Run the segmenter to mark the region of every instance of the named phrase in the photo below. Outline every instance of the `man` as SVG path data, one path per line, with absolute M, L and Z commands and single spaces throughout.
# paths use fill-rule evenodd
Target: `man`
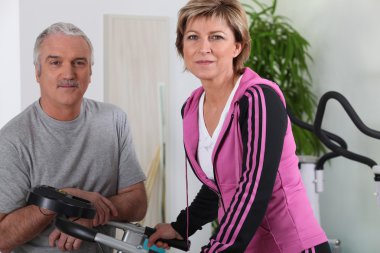
M 89 252 L 104 251 L 98 245 L 82 241 L 67 235 L 54 228 L 52 224 L 55 214 L 48 210 L 26 204 L 27 193 L 33 187 L 40 185 L 47 185 L 62 189 L 68 193 L 91 201 L 96 208 L 97 214 L 93 220 L 80 219 L 75 222 L 90 227 L 102 225 L 111 220 L 138 221 L 145 216 L 147 203 L 144 185 L 145 176 L 140 167 L 133 146 L 131 134 L 125 113 L 116 107 L 111 105 L 94 101 L 83 97 L 91 80 L 91 67 L 93 63 L 92 45 L 86 35 L 77 27 L 68 23 L 56 23 L 44 30 L 37 38 L 34 50 L 34 62 L 37 82 L 40 86 L 41 94 L 40 99 L 28 107 L 0 130 L 0 252 L 57 252 L 64 251 Z

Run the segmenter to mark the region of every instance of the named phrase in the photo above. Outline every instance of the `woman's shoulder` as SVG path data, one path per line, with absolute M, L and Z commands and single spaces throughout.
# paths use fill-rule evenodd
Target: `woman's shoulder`
M 262 77 L 258 74 L 249 68 L 245 68 L 243 75 L 243 76 L 239 85 L 239 91 L 240 95 L 239 97 L 247 96 L 249 97 L 262 90 L 273 92 L 275 92 L 280 98 L 283 102 L 285 102 L 283 94 L 278 84 L 268 79 L 266 79 Z
M 255 84 L 245 88 L 245 89 L 242 96 L 240 97 L 239 101 L 249 100 L 262 99 L 269 100 L 267 99 L 274 100 L 279 100 L 283 101 L 283 96 L 282 92 L 280 92 L 272 87 L 265 84 Z

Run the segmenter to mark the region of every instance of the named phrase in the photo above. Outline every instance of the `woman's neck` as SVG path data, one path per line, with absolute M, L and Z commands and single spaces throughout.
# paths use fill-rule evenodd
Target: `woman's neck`
M 223 111 L 236 82 L 237 78 L 236 76 L 231 76 L 231 78 L 227 78 L 222 82 L 202 82 L 202 86 L 204 87 L 205 93 L 203 108 L 203 116 L 206 127 L 208 132 L 210 136 L 212 136 L 217 126 Z
M 224 106 L 228 98 L 232 91 L 237 80 L 237 76 L 234 75 L 229 78 L 225 78 L 222 80 L 218 82 L 219 81 L 206 81 L 202 82 L 202 85 L 205 91 L 205 104 L 212 107 L 217 107 Z

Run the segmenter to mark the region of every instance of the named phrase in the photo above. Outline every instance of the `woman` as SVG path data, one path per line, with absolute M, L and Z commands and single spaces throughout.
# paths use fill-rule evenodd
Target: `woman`
M 273 253 L 330 252 L 326 236 L 313 215 L 299 172 L 295 144 L 291 129 L 291 124 L 286 112 L 284 97 L 278 86 L 272 82 L 261 78 L 249 68 L 244 68 L 243 64 L 250 54 L 250 39 L 244 10 L 238 0 L 191 0 L 179 12 L 176 47 L 183 59 L 187 70 L 200 79 L 202 86 L 194 91 L 187 100 L 182 109 L 185 152 L 192 169 L 203 185 L 196 197 L 188 208 L 180 213 L 176 221 L 170 224 L 160 224 L 156 226 L 157 232 L 150 237 L 149 246 L 156 242 L 157 246 L 168 247 L 167 244 L 157 241 L 158 238 L 173 239 L 183 239 L 194 233 L 204 225 L 218 217 L 219 226 L 207 245 L 202 248 L 202 252 L 234 252 Z

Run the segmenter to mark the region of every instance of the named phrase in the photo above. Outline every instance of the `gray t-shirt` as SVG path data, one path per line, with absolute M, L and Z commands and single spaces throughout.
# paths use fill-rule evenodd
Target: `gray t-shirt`
M 126 115 L 122 110 L 112 105 L 98 102 L 88 99 L 83 99 L 80 115 L 72 121 L 58 121 L 48 116 L 42 109 L 38 100 L 13 119 L 0 130 L 0 213 L 9 213 L 26 205 L 26 199 L 29 189 L 39 185 L 47 185 L 59 188 L 72 187 L 94 192 L 98 192 L 105 196 L 111 196 L 116 194 L 118 190 L 145 180 L 145 176 L 137 160 Z M 14 252 L 61 252 L 56 248 L 48 247 L 48 237 L 53 228 L 51 225 L 48 229 L 31 241 L 15 250 Z M 74 252 L 95 252 L 100 248 L 94 243 L 83 243 L 80 251 Z

